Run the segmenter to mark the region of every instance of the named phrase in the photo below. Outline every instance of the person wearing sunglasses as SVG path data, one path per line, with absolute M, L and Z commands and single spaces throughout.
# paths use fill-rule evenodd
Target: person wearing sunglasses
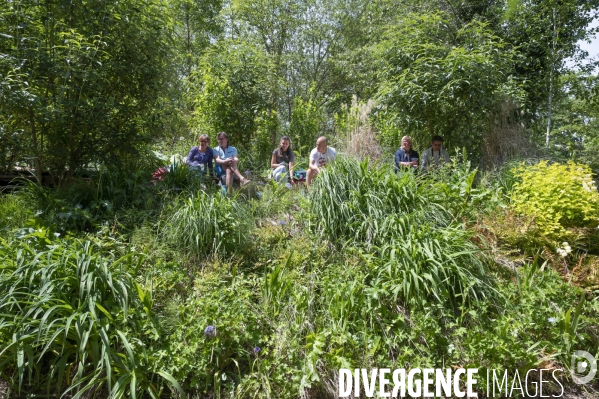
M 187 157 L 187 163 L 189 167 L 199 172 L 205 176 L 207 172 L 211 177 L 214 171 L 213 164 L 214 155 L 213 153 L 213 149 L 209 147 L 210 140 L 208 135 L 203 134 L 198 137 L 199 145 L 192 147 Z

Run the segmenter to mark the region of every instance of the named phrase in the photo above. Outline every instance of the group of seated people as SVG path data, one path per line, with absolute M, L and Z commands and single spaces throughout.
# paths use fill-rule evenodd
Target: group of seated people
M 218 146 L 214 149 L 209 146 L 210 138 L 205 133 L 199 136 L 199 145 L 192 147 L 187 157 L 187 163 L 190 168 L 196 169 L 200 173 L 218 177 L 227 187 L 231 187 L 236 176 L 242 186 L 251 182 L 242 175 L 237 166 L 239 161 L 236 148 L 229 145 L 229 136 L 224 132 L 217 133 Z M 277 182 L 285 181 L 289 184 L 293 183 L 295 156 L 288 136 L 283 136 L 280 141 L 279 146 L 273 151 L 271 159 L 272 176 Z M 309 186 L 318 173 L 329 163 L 334 161 L 337 155 L 336 150 L 327 144 L 327 140 L 324 136 L 317 139 L 316 146 L 311 152 L 309 168 L 306 174 L 306 184 Z
M 204 134 L 199 136 L 199 146 L 193 146 L 187 157 L 187 163 L 189 167 L 195 169 L 201 173 L 220 178 L 227 187 L 230 187 L 233 183 L 235 175 L 238 178 L 242 186 L 251 182 L 242 175 L 237 166 L 239 161 L 237 151 L 235 147 L 229 146 L 229 138 L 226 132 L 221 132 L 217 134 L 218 147 L 212 149 L 209 145 L 210 139 L 208 135 Z M 216 167 L 213 166 L 216 162 Z
M 412 170 L 425 172 L 450 161 L 448 152 L 442 147 L 443 139 L 441 136 L 436 135 L 432 137 L 431 143 L 431 147 L 423 151 L 422 162 L 419 166 L 419 153 L 413 149 L 413 142 L 411 136 L 403 136 L 401 142 L 401 148 L 396 151 L 395 156 L 395 171 L 398 172 L 402 170 Z
M 229 145 L 229 136 L 224 132 L 217 133 L 218 146 L 214 149 L 209 146 L 209 136 L 205 134 L 199 135 L 199 145 L 192 148 L 187 157 L 187 164 L 201 173 L 218 177 L 228 188 L 232 185 L 236 176 L 242 186 L 251 182 L 242 175 L 237 166 L 239 162 L 238 155 L 236 148 Z M 400 147 L 395 154 L 395 168 L 396 172 L 403 170 L 417 170 L 426 171 L 449 161 L 449 155 L 442 146 L 443 138 L 439 136 L 432 136 L 431 147 L 424 151 L 421 165 L 419 165 L 419 153 L 412 148 L 413 142 L 411 137 L 403 136 Z M 289 136 L 283 136 L 280 140 L 279 146 L 272 152 L 271 162 L 272 178 L 278 182 L 293 183 L 295 158 Z M 326 137 L 322 136 L 317 139 L 316 146 L 311 152 L 309 158 L 309 165 L 306 175 L 306 183 L 309 187 L 315 178 L 321 170 L 336 159 L 337 154 L 336 150 L 328 145 Z

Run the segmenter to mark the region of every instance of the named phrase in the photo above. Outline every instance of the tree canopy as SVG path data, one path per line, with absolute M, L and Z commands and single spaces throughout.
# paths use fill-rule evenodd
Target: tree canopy
M 4 2 L 0 7 L 0 135 L 3 145 L 0 168 L 6 172 L 17 166 L 33 168 L 38 175 L 49 171 L 56 181 L 67 179 L 88 166 L 102 163 L 117 167 L 158 139 L 226 130 L 257 166 L 269 147 L 275 145 L 280 135 L 290 134 L 307 146 L 320 134 L 342 134 L 335 121 L 355 96 L 359 101 L 375 100 L 370 119 L 382 144 L 392 150 L 401 134 L 412 134 L 423 147 L 433 133 L 443 135 L 450 146 L 465 147 L 476 157 L 483 157 L 487 137 L 501 138 L 496 126 L 520 126 L 511 130 L 539 149 L 561 153 L 575 142 L 580 153 L 594 138 L 580 139 L 580 129 L 565 128 L 564 113 L 585 114 L 575 123 L 588 133 L 595 120 L 591 101 L 577 101 L 580 84 L 573 85 L 565 60 L 585 57 L 577 43 L 595 33 L 586 27 L 596 17 L 599 0 L 537 1 L 359 0 L 274 0 L 250 1 L 128 0 L 117 2 L 86 1 L 82 3 L 48 1 Z M 582 72 L 580 79 L 594 79 L 591 72 Z

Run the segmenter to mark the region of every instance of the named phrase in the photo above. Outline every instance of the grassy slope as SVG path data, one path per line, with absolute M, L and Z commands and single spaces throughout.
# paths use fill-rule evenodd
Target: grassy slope
M 106 393 L 109 381 L 127 396 L 130 389 L 157 394 L 175 389 L 167 375 L 172 375 L 191 396 L 252 397 L 335 397 L 337 368 L 478 367 L 481 387 L 488 369 L 556 368 L 569 365 L 569 355 L 574 349 L 597 350 L 599 305 L 590 283 L 597 268 L 584 262 L 596 248 L 580 247 L 570 257 L 560 258 L 547 244 L 522 229 L 523 222 L 513 219 L 495 185 L 472 187 L 473 176 L 464 165 L 455 165 L 453 173 L 426 180 L 395 176 L 384 170 L 341 161 L 335 169 L 320 177 L 309 195 L 272 184 L 256 185 L 231 199 L 198 192 L 193 179 L 183 176 L 152 188 L 142 183 L 128 184 L 111 175 L 95 187 L 73 188 L 61 193 L 29 189 L 19 195 L 0 198 L 0 215 L 4 237 L 1 250 L 3 288 L 18 287 L 38 304 L 39 313 L 18 310 L 14 300 L 1 299 L 2 312 L 19 316 L 3 318 L 0 341 L 10 349 L 0 354 L 0 370 L 24 390 L 47 389 L 62 392 L 74 381 Z M 19 267 L 33 274 L 54 271 L 48 282 L 69 281 L 67 297 L 39 289 L 39 283 L 16 279 L 12 271 Z M 90 288 L 77 282 L 85 259 L 91 260 L 94 278 L 117 275 L 122 288 L 99 285 Z M 59 327 L 68 332 L 66 342 L 78 349 L 59 363 L 62 345 L 52 334 Z M 54 325 L 39 323 L 54 303 L 69 303 Z M 94 319 L 79 323 L 91 332 L 88 338 L 66 320 L 73 314 Z M 13 333 L 25 325 L 37 334 L 16 343 Z M 564 262 L 573 270 L 580 262 L 577 285 L 560 265 Z M 41 374 L 35 379 L 40 364 L 54 366 L 55 375 Z M 19 363 L 19 345 L 30 348 L 32 356 Z M 69 379 L 59 376 L 61 368 L 67 374 L 79 363 L 82 371 Z M 537 261 L 524 261 L 511 271 L 512 259 L 531 259 L 538 253 Z M 92 304 L 75 300 L 82 295 L 95 298 Z M 99 355 L 95 347 L 111 348 Z M 125 262 L 117 260 L 132 251 Z M 56 349 L 44 352 L 46 344 Z

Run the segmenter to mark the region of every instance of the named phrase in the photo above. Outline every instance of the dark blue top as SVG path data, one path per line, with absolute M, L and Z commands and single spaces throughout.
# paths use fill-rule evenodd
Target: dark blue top
M 419 155 L 417 151 L 413 150 L 413 149 L 406 153 L 403 148 L 401 148 L 396 151 L 395 156 L 395 169 L 396 171 L 400 170 L 400 162 L 410 162 L 419 159 Z M 417 165 L 412 167 L 417 169 Z
M 201 164 L 206 165 L 209 171 L 212 172 L 213 170 L 213 149 L 207 147 L 205 152 L 201 153 L 198 146 L 194 146 L 190 151 L 187 157 L 187 163 L 189 166 L 196 167 L 200 166 Z

